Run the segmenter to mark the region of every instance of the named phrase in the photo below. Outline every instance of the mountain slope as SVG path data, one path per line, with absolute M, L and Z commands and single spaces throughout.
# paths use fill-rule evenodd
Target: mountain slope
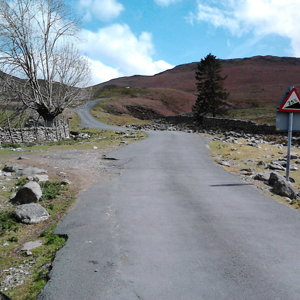
M 276 106 L 287 87 L 292 85 L 300 88 L 300 59 L 291 57 L 257 56 L 252 58 L 237 59 L 221 60 L 222 66 L 222 73 L 227 76 L 223 86 L 230 91 L 229 102 L 238 107 L 263 106 Z M 181 91 L 190 96 L 183 108 L 182 112 L 190 111 L 195 98 L 195 71 L 198 63 L 195 62 L 177 66 L 174 68 L 152 76 L 141 76 L 137 75 L 128 77 L 123 77 L 111 80 L 93 87 L 95 91 L 100 91 L 103 87 L 113 85 L 123 87 L 146 89 L 165 89 Z M 178 105 L 179 98 L 175 101 Z M 143 100 L 148 98 L 144 95 Z M 172 101 L 170 101 L 169 106 L 172 105 Z

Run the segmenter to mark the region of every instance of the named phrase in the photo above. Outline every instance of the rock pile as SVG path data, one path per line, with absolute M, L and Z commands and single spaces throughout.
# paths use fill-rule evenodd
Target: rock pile
M 19 176 L 24 176 L 28 175 L 26 178 L 29 180 L 36 180 L 34 181 L 30 181 L 26 184 L 18 189 L 15 195 L 11 196 L 10 203 L 18 206 L 15 207 L 15 212 L 17 219 L 21 222 L 25 224 L 33 224 L 38 223 L 44 221 L 49 218 L 49 214 L 44 207 L 37 203 L 42 197 L 42 191 L 41 187 L 37 181 L 44 181 L 48 180 L 48 175 L 44 175 L 48 171 L 34 167 L 28 167 L 24 168 L 18 164 L 6 164 L 0 174 L 0 182 L 2 189 L 6 189 L 5 181 L 9 181 L 13 178 L 19 178 Z

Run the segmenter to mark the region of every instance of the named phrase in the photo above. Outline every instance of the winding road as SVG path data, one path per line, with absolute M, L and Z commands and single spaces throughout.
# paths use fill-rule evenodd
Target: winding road
M 108 183 L 95 185 L 79 195 L 79 200 L 76 205 L 66 216 L 58 227 L 56 232 L 70 236 L 65 247 L 59 251 L 54 262 L 50 280 L 38 299 L 65 300 L 139 300 L 183 300 L 236 299 L 279 300 L 300 299 L 300 217 L 299 212 L 262 195 L 257 189 L 244 183 L 236 176 L 230 174 L 214 163 L 209 156 L 207 141 L 203 136 L 178 132 L 150 133 L 148 139 L 126 146 L 111 154 L 115 159 L 114 166 L 121 174 Z M 96 127 L 94 119 L 90 125 Z M 83 108 L 82 113 L 87 114 L 87 110 Z

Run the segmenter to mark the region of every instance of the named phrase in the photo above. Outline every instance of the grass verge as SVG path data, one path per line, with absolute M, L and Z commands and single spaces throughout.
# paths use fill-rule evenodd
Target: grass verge
M 255 173 L 264 172 L 272 172 L 272 170 L 266 168 L 266 165 L 261 165 L 261 161 L 267 164 L 274 160 L 283 159 L 286 155 L 287 151 L 285 146 L 277 145 L 261 144 L 259 148 L 247 145 L 249 143 L 244 139 L 238 139 L 239 144 L 220 141 L 211 141 L 210 146 L 212 156 L 216 162 L 223 160 L 230 162 L 230 167 L 224 167 L 226 170 L 236 174 L 243 174 L 241 170 L 249 168 Z M 290 204 L 287 198 L 276 195 L 270 192 L 270 188 L 265 184 L 260 181 L 252 180 L 253 183 L 267 194 L 267 196 L 274 198 L 280 202 L 287 204 Z M 298 189 L 300 189 L 300 169 L 291 172 L 291 176 L 295 181 L 294 186 Z M 292 152 L 300 156 L 300 149 L 296 148 L 293 148 Z M 300 203 L 299 201 L 292 205 L 295 209 L 300 209 Z M 285 171 L 275 171 L 284 176 L 285 176 Z M 290 162 L 295 165 L 295 159 Z
M 22 224 L 16 221 L 12 206 L 10 210 L 0 214 L 0 227 L 1 231 L 0 238 L 0 244 L 4 246 L 0 248 L 0 268 L 2 271 L 0 276 L 1 286 L 1 290 L 8 296 L 15 300 L 28 299 L 35 299 L 46 283 L 50 265 L 55 256 L 56 252 L 65 244 L 66 237 L 56 235 L 53 231 L 57 223 L 73 203 L 76 195 L 74 188 L 65 186 L 60 182 L 47 182 L 41 184 L 43 195 L 39 203 L 46 208 L 51 217 L 43 223 L 28 225 Z M 21 250 L 25 242 L 38 240 L 43 244 L 39 247 L 29 251 L 31 253 Z M 10 277 L 18 278 L 14 282 L 10 282 Z
M 236 119 L 248 120 L 253 121 L 258 124 L 262 124 L 273 125 L 276 123 L 276 107 L 256 107 L 254 108 L 233 109 L 229 111 L 227 116 L 225 117 Z
M 23 185 L 27 182 L 26 178 L 13 178 L 9 181 L 5 182 L 6 190 L 0 189 L 0 206 L 1 204 L 0 216 L 0 282 L 5 282 L 9 276 L 16 276 L 16 274 L 24 274 L 24 279 L 21 275 L 17 283 L 8 289 L 0 284 L 0 290 L 15 300 L 28 299 L 35 299 L 47 281 L 47 274 L 52 261 L 56 253 L 65 243 L 67 237 L 54 235 L 53 230 L 56 225 L 73 203 L 75 201 L 78 188 L 71 185 L 69 186 L 62 185 L 60 181 L 54 181 L 41 184 L 43 195 L 39 203 L 46 208 L 50 215 L 48 220 L 40 224 L 28 225 L 21 224 L 16 221 L 14 215 L 14 206 L 11 205 L 8 200 L 15 187 Z M 8 144 L 9 148 L 0 150 L 2 164 L 6 161 L 24 154 L 28 156 L 38 153 L 53 150 L 66 150 L 100 148 L 109 149 L 113 146 L 117 146 L 139 140 L 145 138 L 146 134 L 138 132 L 127 136 L 126 133 L 117 133 L 113 131 L 108 131 L 76 127 L 76 123 L 74 120 L 74 127 L 82 133 L 88 134 L 89 138 L 73 140 L 68 140 L 56 142 L 49 142 L 37 145 L 31 144 L 22 146 L 21 151 L 14 152 L 15 148 Z M 21 250 L 25 242 L 39 240 L 42 242 L 42 246 L 32 250 L 30 256 Z
M 109 109 L 108 108 L 110 99 L 103 101 L 97 103 L 90 111 L 93 117 L 104 123 L 117 126 L 121 126 L 135 124 L 141 125 L 150 123 L 149 121 L 141 120 L 132 116 L 128 114 L 118 114 L 108 113 Z

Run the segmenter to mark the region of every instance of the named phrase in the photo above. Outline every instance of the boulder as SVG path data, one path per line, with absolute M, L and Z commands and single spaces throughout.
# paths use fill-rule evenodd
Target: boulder
M 11 298 L 10 298 L 4 294 L 0 291 L 0 300 L 11 300 Z
M 34 224 L 42 222 L 48 219 L 49 215 L 47 211 L 44 207 L 39 204 L 35 203 L 31 203 L 29 204 L 23 204 L 16 207 L 15 212 L 16 215 L 20 222 L 27 224 Z
M 287 181 L 284 177 L 276 173 L 271 173 L 270 176 L 268 183 L 273 187 L 272 191 L 276 194 L 287 197 L 291 199 L 296 199 L 297 197 L 298 191 L 293 187 L 291 183 Z
M 30 182 L 26 184 L 17 191 L 16 195 L 12 200 L 12 202 L 21 204 L 25 204 L 39 201 L 42 195 L 42 191 L 40 185 L 36 182 Z
M 258 173 L 252 178 L 255 180 L 266 182 L 268 182 L 270 175 L 269 173 Z
M 45 182 L 49 181 L 49 176 L 45 174 L 36 174 L 38 175 L 28 176 L 27 179 L 29 180 L 39 182 Z
M 65 178 L 61 181 L 62 186 L 63 185 L 70 185 L 71 183 L 71 181 L 69 179 Z
M 24 244 L 22 249 L 20 250 L 22 251 L 26 251 L 34 249 L 39 247 L 43 245 L 42 241 L 38 240 L 34 241 L 27 242 Z
M 268 168 L 272 170 L 280 170 L 284 171 L 285 169 L 281 164 L 274 162 L 272 162 L 268 164 Z
M 23 167 L 19 166 L 21 165 L 15 164 L 13 165 L 5 165 L 3 169 L 2 168 L 3 172 L 11 173 L 16 172 L 17 172 L 23 169 Z
M 17 171 L 17 175 L 20 176 L 26 175 L 29 176 L 27 175 L 43 174 L 47 173 L 47 170 L 41 169 L 34 167 L 27 167 L 25 168 Z
M 230 167 L 231 167 L 231 164 L 227 161 L 219 161 L 218 163 L 223 166 Z

